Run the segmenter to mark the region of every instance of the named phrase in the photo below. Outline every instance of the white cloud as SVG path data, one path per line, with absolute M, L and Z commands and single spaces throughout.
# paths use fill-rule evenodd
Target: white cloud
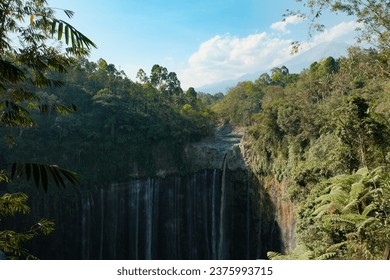
M 312 41 L 307 41 L 301 42 L 301 50 L 304 51 L 309 49 L 322 43 L 330 42 L 335 41 L 340 41 L 345 42 L 351 45 L 355 42 L 356 33 L 355 31 L 357 27 L 362 27 L 362 25 L 354 21 L 350 21 L 346 22 L 342 22 L 330 28 L 323 31 L 323 32 L 319 33 L 313 37 Z
M 315 36 L 314 39 L 317 43 L 328 42 L 336 40 L 343 37 L 346 39 L 353 40 L 356 34 L 355 33 L 356 28 L 361 27 L 362 27 L 362 24 L 360 24 L 354 21 L 350 21 L 348 22 L 342 22 L 335 26 Z
M 188 67 L 177 74 L 182 82 L 183 87 L 187 87 L 192 86 L 196 87 L 217 82 L 231 79 L 235 79 L 245 74 L 268 70 L 283 63 L 292 58 L 291 53 L 291 43 L 294 39 L 286 38 L 281 38 L 276 35 L 271 35 L 265 32 L 261 33 L 253 34 L 243 38 L 229 35 L 222 36 L 218 35 L 202 43 L 196 52 L 191 55 L 188 61 Z M 354 30 L 358 26 L 356 22 L 343 22 L 315 36 L 309 41 L 301 41 L 302 51 L 305 51 L 322 43 L 334 41 L 347 42 L 351 43 L 355 34 Z
M 293 24 L 297 24 L 305 20 L 301 16 L 295 15 L 291 15 L 293 16 L 290 16 L 281 21 L 276 22 L 271 25 L 271 29 L 277 30 L 285 33 L 289 33 L 290 32 L 286 29 L 287 25 Z
M 218 35 L 201 44 L 198 50 L 189 59 L 189 67 L 180 74 L 183 85 L 197 86 L 212 83 L 218 81 L 237 78 L 247 73 L 253 72 L 264 69 L 270 65 L 277 65 L 279 61 L 289 55 L 290 40 L 284 40 L 276 38 L 272 38 L 264 32 L 242 38 L 227 35 L 222 37 Z

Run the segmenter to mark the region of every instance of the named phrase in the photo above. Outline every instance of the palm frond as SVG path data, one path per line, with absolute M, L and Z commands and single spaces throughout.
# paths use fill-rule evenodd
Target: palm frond
M 30 116 L 29 112 L 26 109 L 19 105 L 15 103 L 8 100 L 7 100 L 0 103 L 0 123 L 3 123 L 5 126 L 10 127 L 31 127 L 34 123 Z
M 66 44 L 71 46 L 70 50 L 75 54 L 84 54 L 85 50 L 89 50 L 92 48 L 97 48 L 96 44 L 91 40 L 68 23 L 62 20 L 54 18 L 50 19 L 52 28 L 51 31 L 53 35 L 57 34 L 57 38 L 60 42 L 63 38 L 63 34 L 65 33 L 65 40 Z M 69 40 L 70 37 L 73 40 Z
M 36 187 L 38 188 L 42 187 L 45 192 L 48 192 L 49 181 L 52 181 L 57 187 L 61 187 L 65 188 L 66 186 L 64 179 L 70 183 L 74 185 L 78 183 L 78 179 L 75 173 L 65 169 L 61 168 L 56 165 L 50 165 L 34 163 L 13 163 L 12 166 L 10 179 L 23 179 L 29 181 L 33 179 Z
M 2 58 L 0 58 L 0 87 L 1 87 L 6 90 L 7 86 L 5 86 L 9 83 L 17 83 L 24 80 L 26 77 L 24 72 L 11 62 Z

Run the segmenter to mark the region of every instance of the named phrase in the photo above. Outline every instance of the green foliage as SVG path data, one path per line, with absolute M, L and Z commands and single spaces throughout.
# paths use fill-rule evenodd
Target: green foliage
M 309 250 L 313 252 L 314 258 L 323 259 L 335 258 L 340 259 L 382 259 L 390 241 L 389 213 L 390 185 L 389 169 L 380 167 L 370 172 L 366 168 L 362 169 L 351 175 L 340 175 L 323 182 L 312 189 L 310 195 L 299 211 L 300 218 L 298 228 L 302 240 Z
M 0 126 L 2 131 L 7 132 L 7 128 L 20 128 L 20 136 L 25 128 L 30 128 L 36 124 L 31 115 L 31 110 L 35 109 L 42 114 L 61 113 L 65 114 L 76 110 L 76 105 L 67 106 L 52 99 L 47 103 L 42 99 L 37 89 L 45 89 L 49 90 L 53 87 L 62 87 L 64 82 L 57 78 L 59 74 L 65 73 L 75 59 L 88 54 L 91 48 L 97 47 L 92 41 L 67 22 L 56 17 L 54 9 L 50 8 L 46 0 L 34 0 L 30 1 L 18 0 L 0 1 Z M 0 169 L 0 181 L 10 182 L 9 178 L 14 179 L 22 177 L 28 180 L 32 179 L 37 187 L 41 185 L 46 192 L 50 180 L 58 186 L 65 186 L 64 179 L 75 185 L 77 181 L 75 174 L 57 166 L 32 163 L 16 163 L 7 165 L 11 167 L 11 171 Z M 49 234 L 54 228 L 53 222 L 42 219 L 25 232 L 19 232 L 2 228 L 0 232 L 0 250 L 6 253 L 9 258 L 36 258 L 23 248 L 24 243 L 41 234 Z M 26 204 L 27 196 L 21 193 L 11 194 L 6 193 L 0 196 L 0 217 L 15 215 L 19 213 L 28 214 L 29 209 Z M 14 147 L 16 143 L 15 136 L 6 133 L 5 139 L 9 147 Z M 62 10 L 69 19 L 73 16 L 73 12 L 68 10 Z M 64 39 L 66 46 L 65 51 L 60 48 L 60 42 Z M 2 169 L 4 164 L 2 156 L 0 164 Z M 29 23 L 24 22 L 29 18 Z M 2 150 L 1 154 L 7 152 Z
M 91 48 L 96 47 L 92 41 L 68 23 L 56 17 L 53 9 L 48 6 L 46 1 L 42 0 L 29 1 L 11 0 L 0 2 L 0 17 L 2 24 L 0 31 L 0 69 L 1 73 L 0 82 L 0 128 L 11 127 L 25 128 L 32 127 L 35 123 L 30 113 L 30 109 L 35 109 L 44 115 L 53 112 L 65 114 L 76 111 L 76 105 L 67 106 L 53 99 L 48 102 L 42 98 L 36 89 L 42 89 L 51 90 L 51 87 L 60 87 L 64 83 L 56 75 L 65 73 L 75 57 L 86 55 Z M 30 164 L 35 183 L 42 182 L 44 188 L 47 189 L 47 183 L 51 174 L 54 182 L 59 186 L 62 180 L 56 173 L 64 175 L 73 183 L 77 181 L 75 176 L 67 171 L 63 172 L 58 168 L 34 164 Z M 61 41 L 63 33 L 65 37 L 65 42 L 68 46 L 63 52 L 54 43 Z M 10 146 L 15 144 L 14 138 L 8 133 L 6 140 Z M 64 9 L 65 15 L 69 18 L 73 17 L 73 12 Z M 14 170 L 19 169 L 24 164 L 13 164 Z M 29 24 L 23 22 L 28 18 L 30 19 Z
M 232 124 L 236 126 L 248 126 L 251 122 L 251 116 L 256 113 L 260 111 L 261 107 L 261 100 L 263 93 L 261 89 L 257 87 L 254 83 L 250 82 L 241 82 L 235 87 L 231 88 L 228 92 L 226 96 L 213 106 L 213 110 L 219 115 L 219 117 Z
M 70 67 L 69 73 L 61 77 L 65 85 L 50 92 L 41 90 L 36 94 L 50 102 L 76 103 L 78 110 L 71 114 L 64 116 L 54 111 L 45 116 L 33 111 L 30 112 L 36 121 L 36 126 L 28 128 L 6 130 L 14 138 L 18 149 L 7 152 L 7 161 L 46 162 L 55 162 L 59 165 L 76 171 L 83 185 L 89 185 L 110 183 L 114 180 L 126 182 L 132 176 L 144 176 L 155 175 L 157 162 L 164 160 L 158 158 L 158 150 L 162 149 L 171 154 L 179 154 L 184 144 L 201 138 L 210 134 L 214 126 L 214 114 L 203 104 L 195 90 L 190 89 L 185 93 L 180 89 L 168 91 L 168 85 L 178 78 L 160 66 L 155 66 L 149 77 L 162 71 L 167 73 L 166 79 L 161 78 L 160 83 L 153 86 L 148 76 L 145 82 L 140 83 L 131 81 L 113 65 L 101 58 L 97 63 L 82 59 Z M 181 155 L 167 164 L 181 168 Z M 46 173 L 52 174 L 50 166 Z M 65 181 L 66 175 L 61 174 Z M 58 177 L 52 177 L 53 182 Z M 178 80 L 175 85 L 180 86 Z
M 13 0 L 0 3 L 0 14 L 2 25 L 0 32 L 0 63 L 1 67 L 0 88 L 1 101 L 0 106 L 1 113 L 0 126 L 29 126 L 33 123 L 25 107 L 27 101 L 28 107 L 35 106 L 45 113 L 50 105 L 43 104 L 33 88 L 57 87 L 63 85 L 62 81 L 49 76 L 49 71 L 61 73 L 65 72 L 72 62 L 72 58 L 87 54 L 92 47 L 96 47 L 94 43 L 68 23 L 55 17 L 54 10 L 47 6 L 47 2 L 42 0 L 29 1 Z M 56 40 L 51 37 L 57 34 L 59 42 L 65 32 L 66 44 L 70 46 L 63 53 L 55 45 Z M 50 109 L 61 111 L 68 108 L 58 104 L 51 104 Z M 69 17 L 73 15 L 72 11 L 64 10 L 65 14 Z M 30 24 L 25 24 L 23 20 L 30 17 Z M 73 111 L 75 107 L 70 107 L 68 111 Z
M 350 48 L 348 57 L 337 59 L 331 57 L 314 63 L 300 74 L 290 83 L 275 83 L 286 76 L 281 69 L 275 68 L 271 77 L 263 74 L 255 84 L 261 95 L 257 101 L 260 107 L 257 111 L 247 110 L 249 122 L 240 122 L 237 112 L 244 110 L 243 85 L 239 85 L 215 106 L 225 118 L 235 124 L 246 125 L 245 145 L 252 170 L 260 176 L 272 176 L 278 180 L 287 182 L 286 195 L 285 199 L 290 199 L 301 209 L 297 219 L 299 226 L 297 233 L 298 247 L 284 255 L 277 253 L 270 253 L 269 258 L 274 259 L 305 258 L 334 259 L 378 259 L 389 254 L 387 221 L 388 209 L 384 210 L 387 197 L 386 191 L 378 185 L 387 186 L 388 171 L 378 171 L 380 166 L 388 166 L 390 150 L 390 108 L 387 72 L 379 58 L 388 50 L 380 50 Z M 380 182 L 372 183 L 375 176 L 379 176 Z M 362 175 L 362 170 L 374 170 Z
M 288 10 L 285 16 L 294 15 L 309 19 L 310 24 L 309 35 L 312 36 L 312 31 L 324 31 L 325 26 L 318 21 L 326 10 L 333 12 L 337 12 L 356 17 L 358 23 L 362 23 L 363 27 L 359 28 L 360 34 L 357 41 L 366 41 L 372 43 L 382 49 L 390 48 L 390 20 L 389 22 L 390 8 L 388 2 L 379 0 L 340 0 L 295 0 L 298 2 L 303 2 L 303 5 L 309 9 L 307 13 L 292 11 Z M 298 45 L 295 45 L 295 49 L 297 49 Z
M 319 182 L 321 178 L 325 178 L 345 172 L 351 172 L 363 166 L 373 168 L 386 162 L 386 155 L 389 150 L 389 124 L 386 120 L 389 112 L 377 111 L 377 105 L 384 106 L 381 99 L 389 106 L 386 95 L 383 91 L 384 80 L 371 72 L 377 67 L 377 60 L 378 54 L 369 50 L 351 50 L 351 56 L 339 62 L 331 58 L 315 63 L 307 70 L 301 73 L 298 80 L 285 88 L 263 85 L 262 90 L 265 94 L 261 100 L 262 110 L 252 116 L 253 124 L 249 127 L 247 135 L 249 143 L 253 152 L 253 158 L 265 162 L 264 164 L 254 163 L 257 171 L 264 174 L 277 170 L 277 174 L 285 174 L 293 183 L 304 187 L 310 184 Z M 356 89 L 348 80 L 354 76 L 367 77 L 367 81 L 362 88 Z M 284 167 L 278 163 L 276 168 L 276 159 L 280 162 L 285 161 Z M 323 81 L 325 75 L 327 80 Z
M 24 247 L 25 243 L 40 235 L 49 235 L 54 229 L 54 222 L 44 219 L 42 219 L 28 229 L 22 232 L 14 231 L 16 230 L 3 229 L 1 223 L 3 218 L 14 216 L 20 213 L 23 214 L 29 214 L 30 210 L 26 203 L 28 198 L 26 194 L 20 193 L 15 193 L 11 194 L 7 193 L 0 196 L 0 229 L 0 250 L 4 252 L 8 259 L 36 259 L 36 257 L 27 251 Z
M 361 163 L 365 166 L 370 165 L 374 165 L 378 162 L 377 157 L 384 159 L 385 152 L 389 145 L 389 132 L 385 122 L 380 119 L 378 119 L 376 115 L 369 113 L 369 105 L 365 99 L 355 95 L 351 95 L 346 100 L 345 105 L 335 110 L 336 120 L 336 134 L 339 138 L 350 150 L 351 159 L 349 164 L 350 170 L 356 170 Z M 371 150 L 371 155 L 367 150 Z M 366 157 L 372 157 L 369 159 Z
M 298 244 L 291 252 L 288 252 L 284 254 L 282 254 L 278 252 L 268 252 L 267 255 L 268 259 L 273 260 L 306 260 L 313 259 L 313 255 L 312 252 L 308 251 L 306 247 L 302 244 Z
M 224 98 L 224 94 L 220 92 L 221 93 L 214 94 L 210 94 L 201 92 L 197 92 L 197 97 L 203 105 L 207 107 L 211 107 Z
M 288 197 L 298 206 L 297 247 L 285 255 L 276 252 L 268 254 L 271 259 L 307 258 L 326 259 L 370 259 L 389 258 L 389 206 L 390 116 L 389 81 L 390 74 L 389 29 L 388 23 L 389 7 L 382 1 L 304 1 L 310 10 L 313 28 L 324 29 L 315 22 L 325 8 L 355 15 L 367 28 L 360 38 L 379 44 L 378 50 L 372 49 L 351 48 L 347 57 L 336 59 L 331 57 L 315 62 L 301 74 L 291 74 L 286 67 L 277 67 L 261 75 L 256 82 L 243 82 L 230 89 L 226 96 L 200 93 L 191 88 L 184 92 L 175 73 L 156 63 L 148 76 L 141 68 L 137 75 L 137 82 L 130 81 L 124 73 L 103 59 L 93 62 L 83 58 L 75 60 L 69 58 L 87 53 L 94 44 L 70 25 L 54 16 L 54 10 L 46 7 L 46 1 L 29 1 L 11 0 L 0 4 L 0 17 L 7 17 L 9 25 L 0 31 L 0 125 L 10 150 L 2 148 L 1 153 L 7 155 L 7 161 L 27 163 L 10 165 L 10 172 L 0 170 L 0 179 L 4 181 L 18 177 L 33 180 L 37 186 L 47 190 L 50 181 L 61 187 L 66 186 L 64 181 L 77 182 L 72 173 L 52 165 L 29 164 L 32 162 L 57 162 L 62 166 L 77 170 L 84 185 L 102 184 L 129 180 L 131 176 L 154 176 L 159 166 L 174 165 L 183 169 L 180 152 L 185 144 L 211 134 L 217 117 L 234 125 L 246 128 L 245 145 L 252 169 L 258 175 L 274 176 L 278 180 L 286 180 Z M 52 225 L 44 221 L 20 235 L 12 231 L 0 231 L 0 249 L 12 256 L 29 256 L 21 247 L 22 242 L 35 237 L 38 232 L 48 233 Z M 1 197 L 0 214 L 28 213 L 23 195 Z M 21 33 L 25 48 L 13 49 L 10 34 Z M 62 39 L 68 46 L 65 55 L 52 47 L 51 43 Z M 28 19 L 31 25 L 21 24 L 18 19 Z M 167 153 L 174 155 L 170 162 L 164 157 Z M 66 10 L 64 15 L 71 17 L 72 13 Z M 74 113 L 66 116 L 59 113 Z
M 48 192 L 49 180 L 52 179 L 56 186 L 65 188 L 65 183 L 64 179 L 73 184 L 77 184 L 78 180 L 75 173 L 64 169 L 59 167 L 55 165 L 51 165 L 32 163 L 27 163 L 25 162 L 21 163 L 12 163 L 11 179 L 22 178 L 29 182 L 32 178 L 37 188 L 38 188 L 42 185 L 43 191 Z

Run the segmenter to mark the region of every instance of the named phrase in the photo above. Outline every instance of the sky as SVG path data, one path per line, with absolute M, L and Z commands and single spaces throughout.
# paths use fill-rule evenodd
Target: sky
M 321 20 L 326 26 L 326 32 L 308 37 L 308 21 L 292 16 L 282 21 L 285 10 L 302 10 L 302 5 L 294 0 L 176 0 L 48 0 L 49 6 L 59 8 L 56 15 L 66 20 L 98 45 L 97 49 L 92 50 L 89 60 L 96 61 L 101 58 L 115 65 L 117 69 L 124 71 L 130 79 L 134 80 L 139 69 L 149 73 L 154 64 L 158 64 L 177 74 L 184 90 L 190 87 L 197 87 L 225 80 L 234 79 L 261 69 L 269 69 L 291 59 L 291 42 L 299 40 L 303 51 L 323 42 L 335 41 L 353 44 L 357 25 L 353 18 L 341 15 L 325 14 Z M 66 19 L 60 8 L 72 10 L 76 13 L 72 19 Z

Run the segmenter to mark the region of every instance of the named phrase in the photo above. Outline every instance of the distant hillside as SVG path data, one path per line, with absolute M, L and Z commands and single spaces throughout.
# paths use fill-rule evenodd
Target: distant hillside
M 331 56 L 335 58 L 345 56 L 350 45 L 340 42 L 327 42 L 318 45 L 304 52 L 300 53 L 292 58 L 280 64 L 279 66 L 285 65 L 290 71 L 290 73 L 300 73 L 304 69 L 308 67 L 315 61 Z M 219 82 L 206 85 L 196 88 L 196 90 L 200 92 L 204 92 L 214 94 L 219 92 L 226 93 L 228 89 L 235 86 L 238 82 L 245 81 L 255 81 L 261 74 L 266 72 L 270 72 L 270 69 L 261 69 L 253 73 L 249 73 L 240 77 L 241 78 L 221 81 Z

